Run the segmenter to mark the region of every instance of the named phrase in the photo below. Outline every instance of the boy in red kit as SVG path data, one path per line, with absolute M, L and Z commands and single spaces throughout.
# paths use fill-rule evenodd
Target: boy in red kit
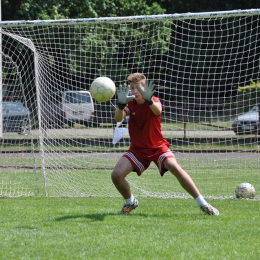
M 127 79 L 131 89 L 132 96 L 128 96 L 129 86 L 120 86 L 117 92 L 118 100 L 118 107 L 115 113 L 115 118 L 116 122 L 122 121 L 125 116 L 129 115 L 129 132 L 131 143 L 129 150 L 124 153 L 115 166 L 111 175 L 112 180 L 115 186 L 126 201 L 119 213 L 122 214 L 128 213 L 140 205 L 131 192 L 129 184 L 125 177 L 134 170 L 139 176 L 148 168 L 151 162 L 155 163 L 162 177 L 166 171 L 170 171 L 178 180 L 181 185 L 197 202 L 202 211 L 209 215 L 219 215 L 219 211 L 206 202 L 189 175 L 181 167 L 177 162 L 174 155 L 170 149 L 168 141 L 163 137 L 161 129 L 161 118 L 162 106 L 159 98 L 153 96 L 154 90 L 154 86 L 152 82 L 146 83 L 146 77 L 141 73 L 130 74 Z

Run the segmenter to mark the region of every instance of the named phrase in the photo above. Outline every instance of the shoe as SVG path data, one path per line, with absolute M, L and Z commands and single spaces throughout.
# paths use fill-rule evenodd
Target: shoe
M 134 201 L 131 205 L 130 203 L 130 205 L 124 204 L 121 211 L 117 212 L 120 214 L 126 214 L 130 212 L 139 206 L 139 204 L 137 200 L 135 198 Z
M 200 207 L 200 208 L 205 214 L 210 215 L 219 215 L 219 211 L 215 208 L 210 205 L 211 204 L 207 204 Z

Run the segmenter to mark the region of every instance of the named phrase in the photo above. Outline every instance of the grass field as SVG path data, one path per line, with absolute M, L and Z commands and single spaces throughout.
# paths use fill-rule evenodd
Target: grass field
M 110 175 L 116 162 L 122 153 L 97 153 L 85 154 L 77 153 L 73 154 L 69 153 L 54 158 L 52 154 L 45 156 L 45 176 L 43 176 L 41 165 L 41 158 L 39 154 L 35 154 L 36 158 L 32 158 L 33 154 L 26 154 L 20 157 L 14 157 L 18 154 L 8 154 L 8 157 L 0 159 L 1 163 L 0 178 L 0 196 L 44 196 L 45 190 L 47 196 L 54 197 L 117 197 L 118 193 L 112 184 Z M 197 154 L 187 154 L 175 153 L 176 157 L 180 165 L 189 173 L 204 196 L 212 198 L 229 197 L 234 196 L 234 192 L 237 185 L 242 182 L 248 182 L 254 185 L 258 199 L 260 200 L 259 192 L 260 188 L 259 173 L 259 154 L 236 153 L 218 154 L 213 153 Z M 175 193 L 182 195 L 184 191 L 175 178 L 168 171 L 163 178 L 159 175 L 158 170 L 153 162 L 150 166 L 139 178 L 134 172 L 127 177 L 131 184 L 133 193 L 140 197 L 154 196 L 159 197 L 176 197 Z M 37 168 L 33 169 L 34 161 Z
M 0 259 L 55 259 L 59 260 L 72 259 L 165 259 L 197 259 L 221 259 L 243 259 L 258 260 L 260 253 L 259 243 L 260 231 L 259 225 L 260 219 L 260 202 L 255 200 L 210 200 L 209 202 L 220 210 L 220 216 L 206 216 L 199 209 L 193 199 L 167 199 L 139 198 L 140 207 L 128 215 L 118 215 L 117 211 L 121 208 L 123 201 L 119 198 L 114 199 L 108 198 L 15 198 L 11 199 L 1 199 Z
M 224 143 L 200 143 L 193 147 L 191 143 L 181 148 L 191 152 L 194 148 L 207 151 L 218 149 L 219 153 L 176 153 L 177 160 L 193 178 L 201 191 L 220 212 L 220 216 L 207 216 L 202 213 L 193 199 L 189 198 L 184 199 L 170 198 L 166 199 L 148 198 L 144 195 L 148 194 L 174 193 L 183 194 L 183 190 L 174 177 L 168 173 L 161 179 L 154 164 L 139 178 L 134 173 L 129 178 L 133 192 L 139 200 L 140 207 L 128 215 L 118 215 L 117 212 L 121 209 L 123 202 L 111 182 L 110 174 L 119 156 L 126 147 L 117 148 L 118 152 L 112 147 L 110 153 L 108 148 L 86 146 L 78 147 L 57 145 L 50 148 L 51 152 L 45 155 L 46 176 L 44 181 L 42 171 L 40 154 L 16 153 L 31 146 L 26 143 L 24 145 L 18 144 L 6 146 L 2 150 L 14 152 L 3 154 L 1 158 L 0 185 L 0 193 L 19 198 L 0 198 L 1 207 L 0 246 L 0 259 L 74 260 L 81 259 L 115 260 L 119 259 L 136 260 L 165 260 L 199 260 L 203 259 L 222 260 L 236 259 L 243 260 L 258 260 L 260 255 L 259 239 L 260 235 L 259 158 L 258 154 L 259 148 L 258 143 L 250 144 L 243 143 L 242 147 Z M 240 200 L 232 199 L 236 185 L 243 181 L 247 181 L 253 184 L 257 192 L 256 200 Z M 59 153 L 54 157 L 54 150 L 65 151 L 61 158 Z M 48 197 L 43 197 L 45 185 L 47 192 Z M 75 196 L 75 198 L 61 198 L 61 196 Z M 82 196 L 93 196 L 90 198 L 76 198 Z M 221 200 L 221 195 L 227 199 Z M 93 153 L 86 153 L 90 149 Z M 233 152 L 226 153 L 226 149 Z M 212 201 L 212 197 L 219 198 Z M 179 136 L 183 135 L 181 130 Z

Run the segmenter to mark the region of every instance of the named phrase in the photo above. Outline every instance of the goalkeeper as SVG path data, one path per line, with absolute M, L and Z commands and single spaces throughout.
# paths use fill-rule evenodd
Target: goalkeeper
M 140 205 L 131 192 L 129 183 L 127 182 L 126 177 L 130 172 L 134 171 L 139 176 L 148 168 L 151 162 L 155 163 L 162 177 L 166 171 L 170 171 L 178 180 L 181 185 L 197 202 L 201 210 L 208 215 L 219 215 L 219 211 L 206 202 L 189 175 L 181 167 L 177 162 L 173 153 L 169 148 L 169 142 L 163 137 L 161 129 L 161 118 L 162 106 L 159 98 L 153 96 L 154 92 L 154 86 L 152 82 L 146 83 L 146 77 L 141 73 L 135 73 L 128 76 L 127 80 L 130 86 L 124 85 L 119 87 L 117 92 L 118 102 L 118 106 L 115 112 L 115 118 L 116 122 L 122 121 L 125 116 L 129 115 L 129 124 L 128 128 L 131 141 L 130 148 L 124 153 L 115 166 L 111 175 L 112 181 L 119 192 L 125 200 L 123 207 L 119 213 L 122 214 L 128 213 Z M 132 94 L 129 97 L 129 86 Z

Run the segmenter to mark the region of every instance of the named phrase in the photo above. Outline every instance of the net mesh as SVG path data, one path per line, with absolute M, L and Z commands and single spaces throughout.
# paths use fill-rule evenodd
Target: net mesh
M 111 172 L 116 162 L 131 143 L 127 132 L 116 144 L 112 143 L 116 123 L 113 118 L 116 104 L 116 97 L 105 103 L 94 102 L 94 113 L 84 119 L 83 114 L 91 108 L 84 105 L 87 93 L 93 80 L 100 76 L 110 77 L 117 86 L 125 81 L 129 74 L 135 72 L 143 72 L 149 80 L 153 80 L 156 86 L 155 95 L 159 97 L 163 105 L 162 124 L 163 133 L 169 142 L 180 165 L 189 173 L 204 196 L 214 198 L 233 198 L 236 186 L 242 182 L 248 182 L 254 185 L 256 191 L 260 190 L 258 122 L 259 116 L 258 112 L 260 83 L 259 82 L 259 15 L 255 13 L 244 16 L 220 14 L 205 18 L 200 17 L 179 19 L 166 16 L 164 20 L 159 17 L 136 19 L 132 17 L 117 21 L 103 19 L 59 22 L 9 25 L 2 25 L 3 105 L 7 102 L 20 103 L 30 111 L 26 126 L 21 127 L 20 118 L 18 130 L 3 128 L 1 143 L 0 172 L 0 196 L 66 196 L 70 197 L 89 196 L 119 196 L 110 179 Z M 139 178 L 133 173 L 127 176 L 135 196 L 166 197 L 189 197 L 170 173 L 161 178 L 155 165 L 151 165 Z M 240 117 L 254 107 L 255 111 L 251 112 L 251 118 Z M 3 114 L 3 126 L 13 119 Z

